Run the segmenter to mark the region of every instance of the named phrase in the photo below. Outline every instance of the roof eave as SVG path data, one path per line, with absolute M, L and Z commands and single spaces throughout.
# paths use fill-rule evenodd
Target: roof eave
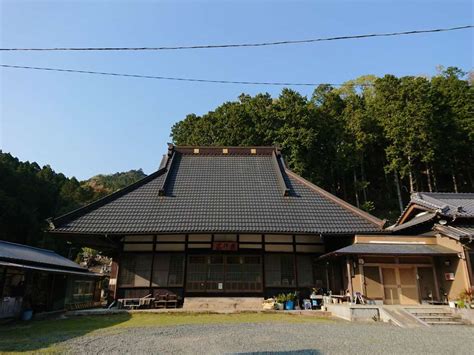
M 141 186 L 151 180 L 157 177 L 166 172 L 166 168 L 162 168 L 147 176 L 124 188 L 114 192 L 102 198 L 64 214 L 55 218 L 51 217 L 46 220 L 48 224 L 48 231 L 53 231 L 60 225 L 72 219 L 97 208 L 102 206 L 107 203 L 115 199 L 120 197 L 129 192 Z

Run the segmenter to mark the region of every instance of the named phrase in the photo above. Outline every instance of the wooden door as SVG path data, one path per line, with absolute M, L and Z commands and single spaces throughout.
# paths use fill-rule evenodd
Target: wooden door
M 381 278 L 380 274 L 380 270 L 378 266 L 364 266 L 363 270 L 364 274 L 364 278 L 365 294 L 368 298 L 373 299 L 384 300 L 384 290 L 382 286 Z
M 417 284 L 416 271 L 415 267 L 404 266 L 402 267 L 394 266 L 392 267 L 382 267 L 382 272 L 384 292 L 384 303 L 390 305 L 397 304 L 410 305 L 419 303 L 418 288 Z
M 383 286 L 384 290 L 384 303 L 391 305 L 396 304 L 400 304 L 400 298 L 398 286 L 397 267 L 382 267 Z
M 416 271 L 415 267 L 399 267 L 398 270 L 399 285 L 400 295 L 400 303 L 405 305 L 418 304 L 419 302 L 417 282 L 416 275 Z

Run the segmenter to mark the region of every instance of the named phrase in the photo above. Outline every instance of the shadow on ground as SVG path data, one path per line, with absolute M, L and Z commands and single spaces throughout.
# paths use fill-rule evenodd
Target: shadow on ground
M 85 316 L 62 319 L 44 320 L 25 322 L 18 322 L 0 326 L 0 353 L 7 352 L 29 351 L 48 350 L 52 351 L 60 349 L 53 349 L 56 344 L 73 338 L 82 336 L 93 331 L 106 328 L 128 321 L 132 317 L 127 313 L 122 314 L 93 316 Z

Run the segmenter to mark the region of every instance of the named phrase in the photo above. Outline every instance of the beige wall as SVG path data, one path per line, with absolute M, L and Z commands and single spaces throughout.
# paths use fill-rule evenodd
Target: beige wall
M 461 257 L 457 256 L 438 256 L 434 257 L 434 261 L 435 271 L 439 288 L 443 289 L 447 295 L 448 299 L 453 300 L 457 299 L 460 293 L 471 285 L 474 281 L 470 275 L 469 270 L 469 254 L 465 252 L 463 244 L 453 239 L 443 235 L 429 236 L 421 236 L 373 235 L 358 235 L 354 238 L 356 243 L 367 243 L 375 241 L 384 242 L 394 242 L 407 243 L 414 242 L 428 244 L 436 244 L 453 250 L 459 253 Z M 351 278 L 354 292 L 358 292 L 365 293 L 363 270 L 359 264 L 354 271 L 354 276 Z M 454 273 L 455 279 L 451 281 L 445 279 L 445 273 Z M 362 256 L 353 256 L 356 262 L 360 257 L 365 258 Z M 440 298 L 443 299 L 443 294 L 440 294 Z
M 390 242 L 411 243 L 437 244 L 436 237 L 432 236 L 412 236 L 390 235 L 355 235 L 355 243 L 368 243 L 376 241 L 379 242 Z
M 437 269 L 438 281 L 440 285 L 445 291 L 449 300 L 454 300 L 458 299 L 460 293 L 470 286 L 468 264 L 466 258 L 467 254 L 464 250 L 463 244 L 451 238 L 441 235 L 436 236 L 437 244 L 457 251 L 461 257 L 457 256 L 449 257 L 441 257 L 437 258 Z M 455 273 L 455 279 L 451 281 L 445 279 L 445 273 Z M 449 261 L 449 265 L 445 265 L 447 261 Z

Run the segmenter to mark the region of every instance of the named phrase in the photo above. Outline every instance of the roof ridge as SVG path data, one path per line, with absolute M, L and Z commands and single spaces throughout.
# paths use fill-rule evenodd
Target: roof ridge
M 334 202 L 338 204 L 342 207 L 359 216 L 364 218 L 370 222 L 382 228 L 385 224 L 387 220 L 382 220 L 374 216 L 369 213 L 362 210 L 343 200 L 327 191 L 305 179 L 287 168 L 284 170 L 290 175 L 295 178 L 302 183 L 308 186 L 321 195 Z
M 278 183 L 280 189 L 283 194 L 283 196 L 289 196 L 290 192 L 290 189 L 287 184 L 283 176 L 282 169 L 282 165 L 281 167 L 279 159 L 280 160 L 275 151 L 273 151 L 272 156 L 272 164 L 273 164 L 277 179 L 277 185 Z
M 166 192 L 166 188 L 169 178 L 171 170 L 173 166 L 174 159 L 177 153 L 174 149 L 174 146 L 170 145 L 166 157 L 166 161 L 163 167 L 161 168 L 165 169 L 165 173 L 164 171 L 165 176 L 161 185 L 159 189 L 159 196 L 165 196 Z

